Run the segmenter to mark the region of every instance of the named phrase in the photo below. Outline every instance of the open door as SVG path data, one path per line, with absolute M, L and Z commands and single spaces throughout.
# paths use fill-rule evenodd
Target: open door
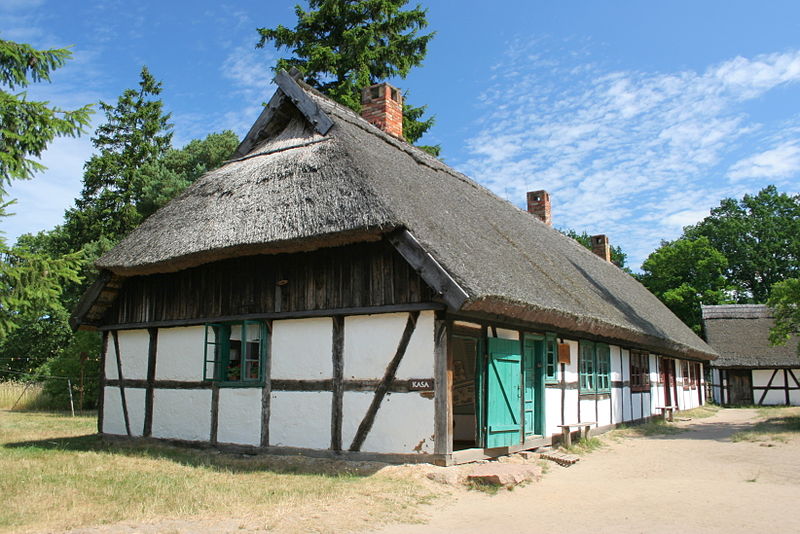
M 486 387 L 487 398 L 486 421 L 486 448 L 513 446 L 521 442 L 521 426 L 520 422 L 521 402 L 521 366 L 522 358 L 519 341 L 494 338 L 489 338 L 488 343 L 489 354 Z
M 545 338 L 542 336 L 526 335 L 524 342 L 523 367 L 524 399 L 524 433 L 526 439 L 535 435 L 543 435 L 544 421 L 544 378 Z

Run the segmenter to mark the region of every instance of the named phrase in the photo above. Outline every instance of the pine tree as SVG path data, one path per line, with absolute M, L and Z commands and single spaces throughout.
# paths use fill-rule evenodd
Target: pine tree
M 72 55 L 67 49 L 36 50 L 29 45 L 0 40 L 0 219 L 8 215 L 6 210 L 13 202 L 3 202 L 4 188 L 15 179 L 30 179 L 36 171 L 40 171 L 45 168 L 30 157 L 39 157 L 54 137 L 80 135 L 88 123 L 91 109 L 88 105 L 73 111 L 65 111 L 41 101 L 28 101 L 25 91 L 15 94 L 10 92 L 37 82 L 50 81 L 50 72 L 62 66 Z M 8 247 L 0 234 L 0 340 L 17 327 L 22 317 L 39 317 L 52 307 L 57 306 L 63 284 L 69 281 L 78 281 L 81 253 L 55 257 L 39 254 L 24 247 Z
M 72 239 L 72 249 L 76 250 L 86 244 L 102 237 L 117 242 L 139 224 L 142 218 L 137 208 L 137 192 L 142 190 L 140 169 L 145 165 L 157 161 L 170 149 L 172 135 L 169 113 L 163 113 L 163 102 L 157 98 L 161 91 L 161 85 L 144 66 L 140 75 L 139 89 L 125 89 L 115 106 L 101 101 L 100 106 L 106 116 L 106 123 L 100 126 L 92 139 L 93 146 L 100 151 L 86 163 L 81 195 L 76 201 L 76 207 L 67 211 L 65 224 L 67 233 Z
M 434 37 L 435 33 L 419 34 L 427 26 L 426 11 L 419 6 L 409 10 L 402 10 L 409 0 L 308 0 L 309 10 L 296 6 L 297 25 L 292 29 L 279 25 L 275 28 L 259 28 L 260 39 L 256 46 L 260 48 L 271 40 L 277 48 L 288 48 L 294 56 L 278 60 L 276 70 L 297 68 L 303 72 L 308 83 L 335 100 L 359 113 L 361 107 L 360 96 L 362 88 L 395 76 L 405 78 L 411 68 L 421 64 L 426 54 L 428 42 Z M 407 140 L 413 144 L 433 125 L 433 119 L 419 121 L 426 108 L 404 105 L 404 133 Z M 429 147 L 434 151 L 438 152 L 438 147 Z
M 37 50 L 29 45 L 0 40 L 0 191 L 14 179 L 30 179 L 34 172 L 43 170 L 44 166 L 29 157 L 39 157 L 50 142 L 57 136 L 78 136 L 88 124 L 91 111 L 90 105 L 71 111 L 65 111 L 41 101 L 29 101 L 24 91 L 16 94 L 9 92 L 36 82 L 50 81 L 50 72 L 61 67 L 72 56 L 68 49 Z

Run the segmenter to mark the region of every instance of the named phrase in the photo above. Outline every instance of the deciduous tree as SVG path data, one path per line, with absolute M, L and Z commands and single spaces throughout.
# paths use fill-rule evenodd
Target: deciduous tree
M 792 278 L 776 283 L 772 288 L 767 304 L 775 311 L 775 324 L 770 333 L 770 341 L 774 344 L 784 344 L 790 340 L 793 335 L 800 336 L 800 278 Z M 800 357 L 800 344 L 798 344 L 797 351 Z

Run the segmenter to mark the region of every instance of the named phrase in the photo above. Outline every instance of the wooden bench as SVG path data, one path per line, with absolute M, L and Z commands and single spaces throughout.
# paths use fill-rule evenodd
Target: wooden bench
M 596 425 L 596 422 L 586 422 L 558 425 L 556 425 L 562 429 L 562 442 L 565 448 L 570 448 L 572 443 L 571 438 L 571 429 L 576 428 L 581 433 L 580 438 L 587 438 L 591 427 Z
M 659 411 L 664 420 L 671 422 L 673 421 L 674 412 L 676 409 L 676 407 L 671 405 L 670 406 L 656 407 L 655 409 Z

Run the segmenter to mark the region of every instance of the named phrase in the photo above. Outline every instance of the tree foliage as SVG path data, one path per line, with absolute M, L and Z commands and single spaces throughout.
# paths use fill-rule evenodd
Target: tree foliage
M 71 240 L 71 247 L 74 251 L 102 236 L 115 243 L 138 225 L 143 219 L 136 206 L 140 200 L 137 196 L 142 190 L 140 169 L 164 156 L 170 147 L 172 135 L 169 113 L 163 113 L 163 102 L 157 97 L 161 92 L 161 85 L 144 66 L 140 74 L 139 89 L 126 89 L 113 105 L 101 101 L 100 106 L 106 116 L 106 122 L 98 128 L 92 140 L 94 147 L 99 150 L 85 165 L 83 188 L 74 208 L 67 211 L 65 224 Z
M 766 302 L 771 288 L 775 283 L 800 276 L 800 195 L 793 196 L 778 192 L 775 186 L 768 186 L 755 195 L 745 195 L 742 200 L 726 198 L 702 221 L 696 225 L 685 229 L 685 236 L 690 239 L 706 237 L 712 247 L 724 255 L 728 263 L 724 275 L 734 289 L 737 302 Z
M 433 32 L 425 34 L 419 33 L 427 26 L 426 11 L 418 5 L 412 9 L 403 10 L 409 0 L 308 0 L 308 10 L 295 6 L 297 22 L 293 29 L 279 25 L 274 28 L 259 28 L 260 39 L 256 46 L 264 47 L 267 42 L 273 42 L 277 49 L 287 48 L 294 56 L 278 60 L 276 68 L 290 70 L 293 66 L 303 72 L 308 83 L 342 104 L 358 112 L 361 108 L 361 89 L 392 77 L 405 78 L 411 68 L 421 64 L 427 52 L 428 43 L 434 36 Z M 426 108 L 406 105 L 404 109 L 404 136 L 413 144 L 433 125 L 433 119 L 420 120 Z
M 26 92 L 12 93 L 19 88 L 25 88 L 31 83 L 50 81 L 50 72 L 62 66 L 72 56 L 68 49 L 37 50 L 29 45 L 0 40 L 0 180 L 0 191 L 14 179 L 30 179 L 34 172 L 44 170 L 43 166 L 32 158 L 38 158 L 47 146 L 57 136 L 78 136 L 88 124 L 91 111 L 90 105 L 70 111 L 51 106 L 48 102 L 28 100 Z
M 770 340 L 772 344 L 782 345 L 789 341 L 792 335 L 800 335 L 800 278 L 793 278 L 774 283 L 767 304 L 773 309 L 775 316 L 775 323 L 770 332 Z M 800 356 L 800 342 L 797 348 L 798 355 Z
M 727 259 L 711 245 L 706 236 L 693 240 L 683 238 L 670 242 L 665 242 L 645 260 L 642 266 L 642 273 L 638 279 L 678 317 L 698 334 L 702 332 L 701 304 L 721 304 L 729 301 L 730 286 L 724 275 L 728 266 Z
M 2 202 L 5 187 L 15 179 L 28 179 L 45 167 L 33 159 L 40 156 L 48 144 L 57 136 L 77 136 L 88 123 L 91 105 L 72 111 L 64 111 L 45 102 L 29 101 L 25 92 L 14 94 L 7 92 L 26 87 L 35 82 L 50 81 L 50 72 L 62 66 L 72 54 L 66 49 L 37 50 L 29 45 L 0 40 L 0 218 L 7 216 L 6 208 L 14 202 Z M 80 252 L 56 257 L 42 255 L 24 247 L 9 247 L 0 235 L 0 340 L 6 336 L 26 317 L 38 318 L 37 312 L 51 308 L 59 303 L 62 284 L 78 280 L 78 266 L 81 260 Z

